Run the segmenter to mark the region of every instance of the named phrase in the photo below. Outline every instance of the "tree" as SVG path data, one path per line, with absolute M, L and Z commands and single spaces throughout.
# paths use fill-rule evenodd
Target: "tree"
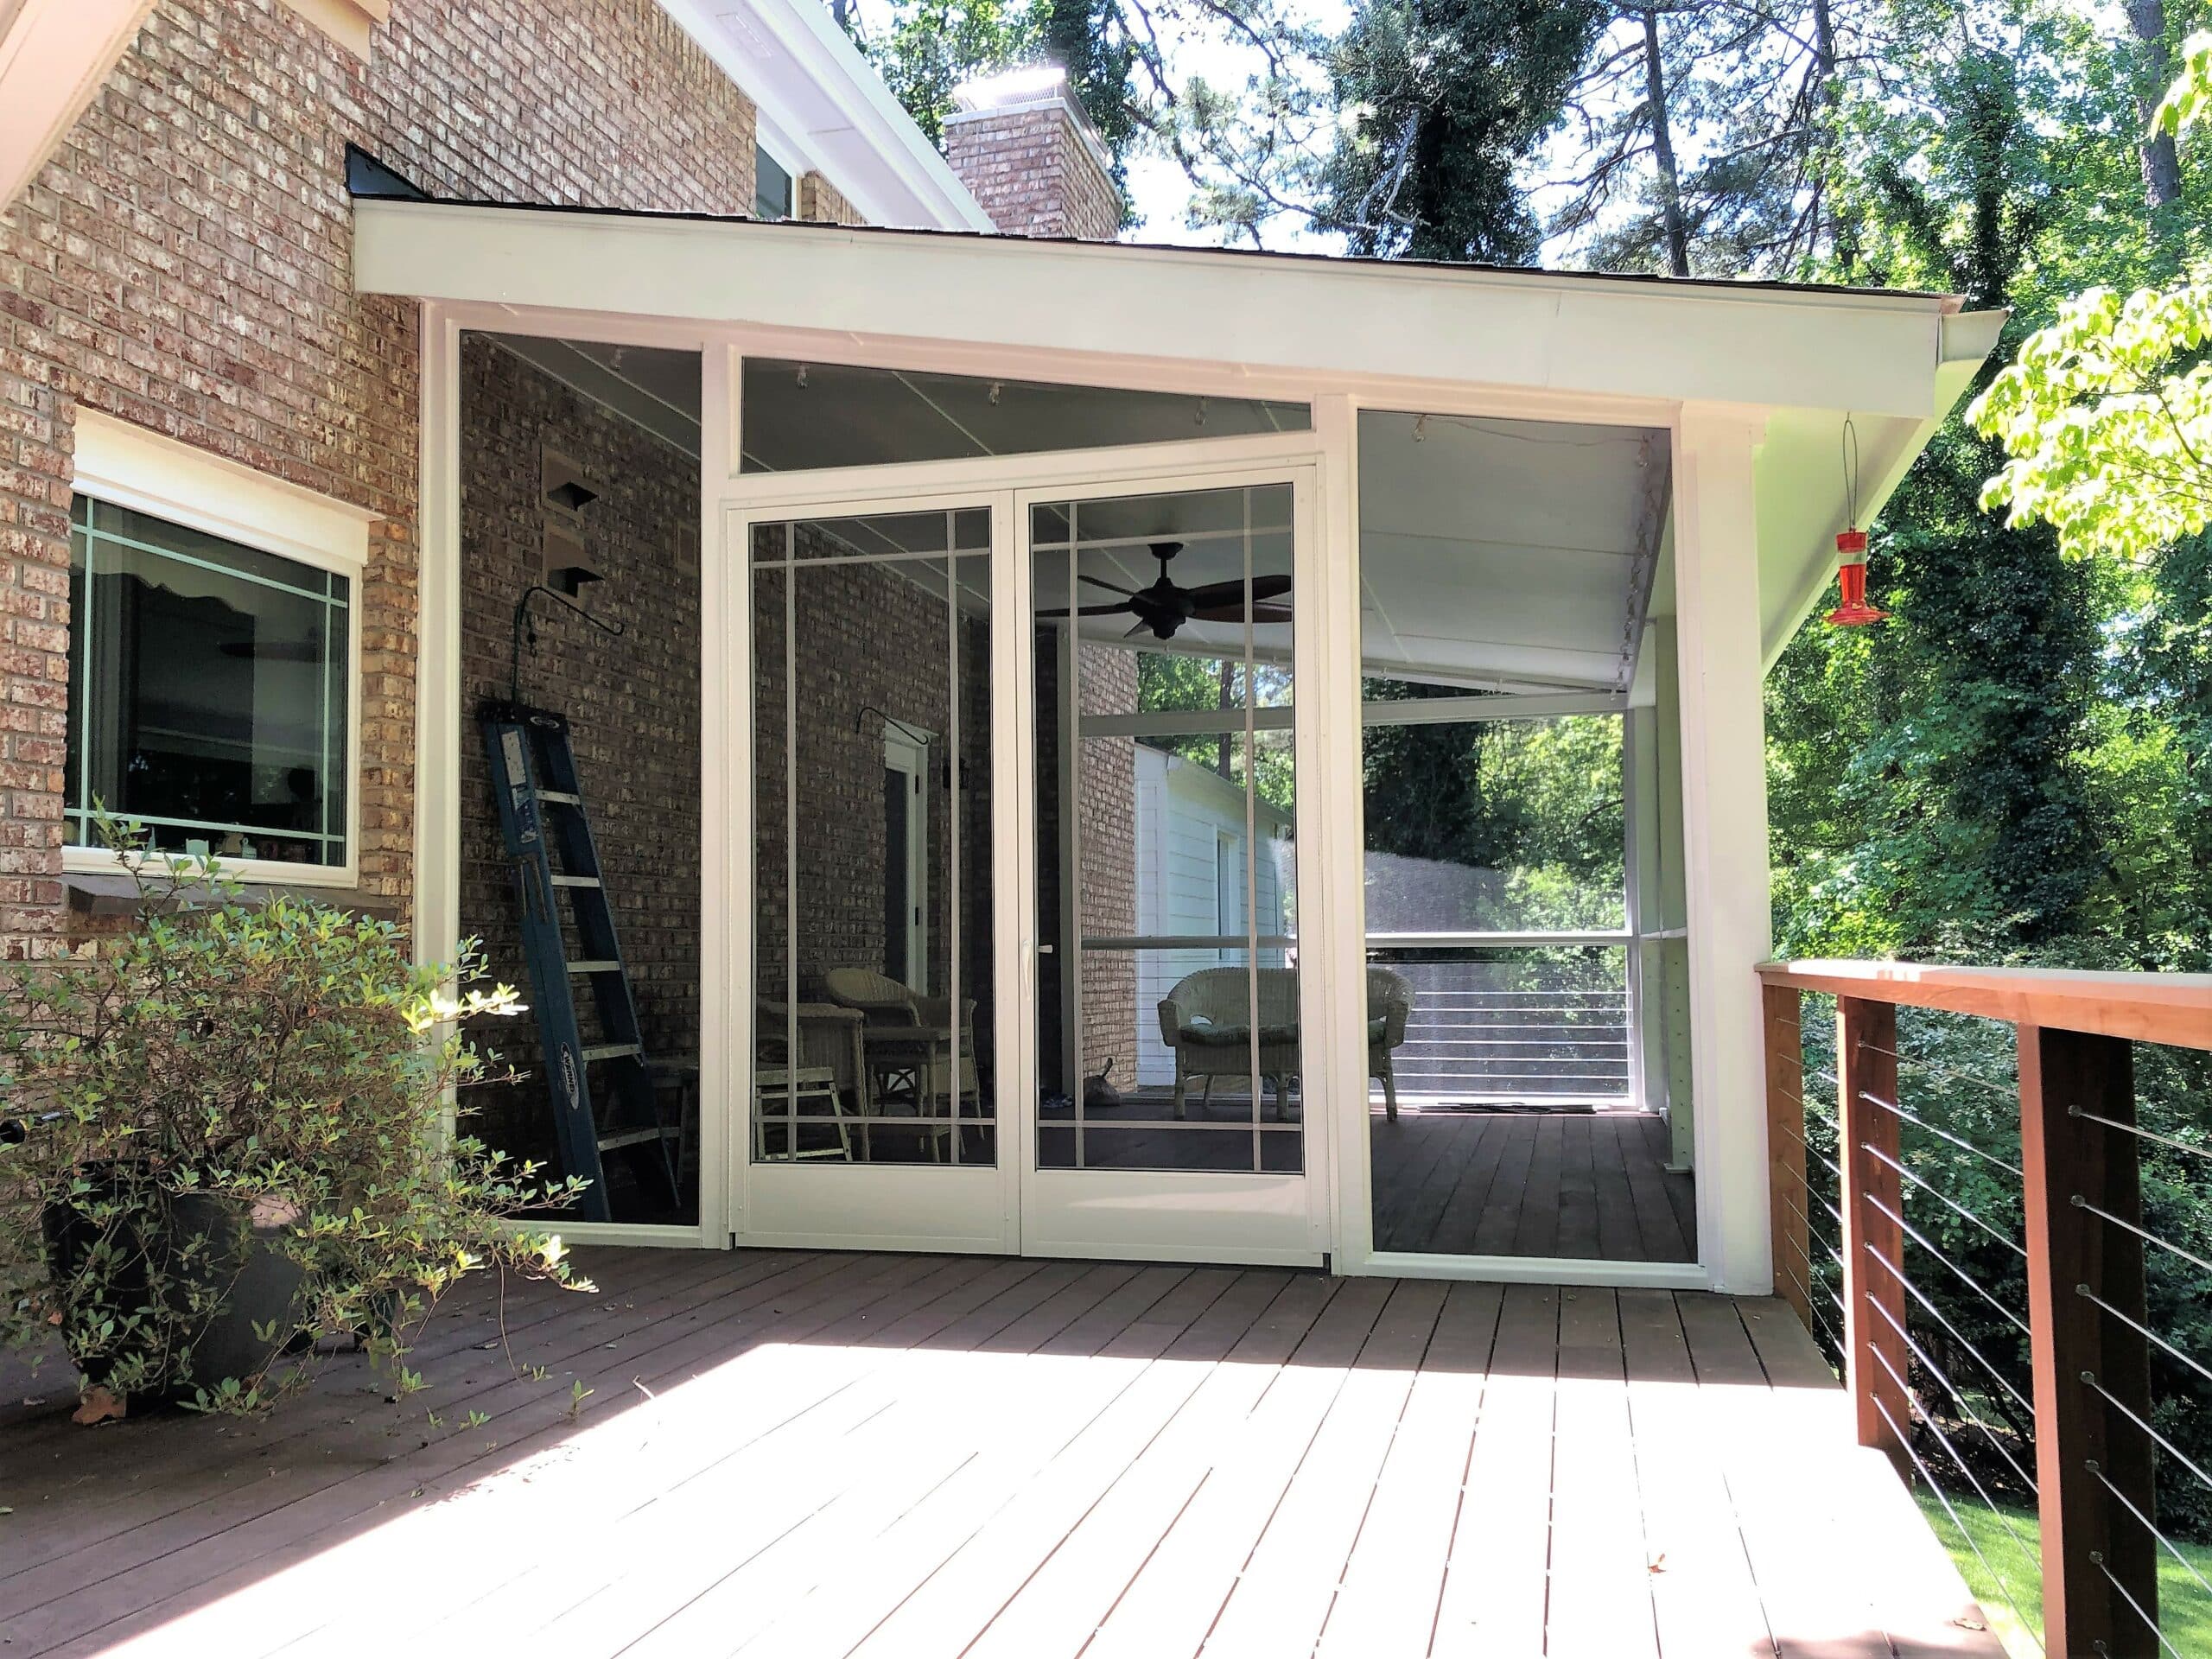
M 1344 124 L 1325 171 L 1325 225 L 1343 231 L 1352 251 L 1368 255 L 1520 264 L 1534 260 L 1542 235 L 1517 172 L 1560 120 L 1565 99 L 1607 16 L 1602 0 L 1367 0 L 1332 54 L 1331 82 Z
M 2212 524 L 2212 365 L 2200 355 L 2212 333 L 2212 277 L 2201 274 L 2165 287 L 2139 289 L 2127 295 L 2096 286 L 2061 307 L 2056 321 L 2033 334 L 1968 411 L 1980 431 L 2000 441 L 2010 459 L 1986 485 L 1984 505 L 2009 511 L 2011 523 L 2051 524 L 2069 554 L 2142 558 Z M 2152 133 L 2176 136 L 2212 111 L 2212 32 L 2189 39 L 2183 72 L 2153 115 Z
M 891 91 L 932 143 L 942 145 L 944 122 L 955 112 L 955 92 L 961 84 L 980 74 L 1021 62 L 1036 50 L 1042 35 L 1038 6 L 1025 0 L 901 0 L 887 8 L 887 22 L 871 31 L 855 0 L 836 0 L 833 10 L 836 20 L 869 59 Z
M 1859 21 L 1866 0 L 1611 0 L 1605 30 L 1569 92 L 1566 176 L 1550 182 L 1548 193 L 1560 197 L 1548 231 L 1595 269 L 1664 270 L 1671 275 L 1802 274 L 1815 257 L 1836 244 L 1830 183 L 1841 71 L 1864 62 Z

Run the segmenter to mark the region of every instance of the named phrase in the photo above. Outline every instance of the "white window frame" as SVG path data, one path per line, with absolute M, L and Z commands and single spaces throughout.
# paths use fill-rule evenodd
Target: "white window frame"
M 775 222 L 788 222 L 800 218 L 800 187 L 804 168 L 796 168 L 785 160 L 785 150 L 756 130 L 754 145 L 755 166 L 751 207 L 756 210 L 760 204 L 759 159 L 765 156 L 784 174 L 788 184 L 788 197 L 784 212 Z
M 340 866 L 258 859 L 220 860 L 221 870 L 245 882 L 353 888 L 359 880 L 363 614 L 369 527 L 380 515 L 275 478 L 137 426 L 90 410 L 79 410 L 75 423 L 74 493 L 140 512 L 347 579 L 346 777 L 345 861 Z M 108 849 L 64 844 L 64 872 L 113 874 L 123 867 Z M 70 741 L 74 741 L 77 715 L 73 683 Z M 73 640 L 87 619 L 72 617 Z

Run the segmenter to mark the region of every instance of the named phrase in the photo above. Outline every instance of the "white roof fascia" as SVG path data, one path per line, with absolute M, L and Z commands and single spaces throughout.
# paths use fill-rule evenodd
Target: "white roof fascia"
M 900 340 L 1205 363 L 1321 377 L 1389 378 L 1624 397 L 1850 411 L 1925 422 L 1939 418 L 1937 373 L 1955 300 L 1942 296 L 1708 284 L 992 237 L 903 234 L 827 226 L 362 200 L 355 202 L 355 281 L 361 292 L 826 332 L 856 340 Z
M 809 169 L 821 172 L 871 225 L 991 231 L 988 216 L 818 0 L 658 0 L 664 9 L 757 105 L 761 140 L 795 178 Z
M 1828 593 L 1838 562 L 1832 538 L 1841 520 L 1808 535 L 1803 505 L 1836 499 L 1843 458 L 1840 422 L 1822 422 L 1823 438 L 1793 460 L 1779 453 L 1783 446 L 1772 442 L 1759 456 L 1762 565 L 1770 569 L 1778 556 L 1796 564 L 1794 576 L 1762 582 L 1762 660 L 1770 671 L 1789 641 Z M 1943 318 L 1939 359 L 1934 373 L 1935 408 L 1930 416 L 1916 421 L 1853 418 L 1860 456 L 1859 528 L 1871 525 L 1998 345 L 2007 311 L 1956 312 Z M 1796 514 L 1788 512 L 1793 497 L 1802 505 Z
M 0 0 L 0 211 L 9 207 L 57 149 L 136 35 L 151 7 L 152 0 Z

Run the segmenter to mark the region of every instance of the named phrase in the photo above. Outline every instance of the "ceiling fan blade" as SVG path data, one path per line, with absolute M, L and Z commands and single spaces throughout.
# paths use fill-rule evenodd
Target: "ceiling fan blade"
M 1195 608 L 1211 609 L 1231 604 L 1240 604 L 1247 596 L 1248 586 L 1243 580 L 1230 580 L 1204 584 L 1184 591 Z M 1294 579 L 1286 574 L 1253 576 L 1249 585 L 1249 597 L 1255 602 L 1274 599 L 1290 592 Z
M 1134 613 L 1134 607 L 1126 602 L 1118 604 L 1081 607 L 1071 612 L 1065 607 L 1041 609 L 1035 613 L 1041 619 L 1065 619 L 1071 614 L 1078 616 L 1097 616 L 1128 613 Z
M 1085 573 L 1079 573 L 1077 579 L 1124 595 L 1132 595 L 1137 591 L 1104 580 Z
M 1239 602 L 1195 610 L 1191 620 L 1217 622 L 1242 622 L 1246 615 L 1245 607 Z M 1250 607 L 1250 620 L 1256 625 L 1285 624 L 1293 620 L 1293 613 L 1288 607 L 1271 605 L 1255 605 Z

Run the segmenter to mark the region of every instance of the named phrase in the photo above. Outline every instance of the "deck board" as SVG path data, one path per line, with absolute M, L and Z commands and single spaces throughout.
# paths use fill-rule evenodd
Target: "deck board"
M 1885 1464 L 1850 1445 L 1840 1391 L 1781 1304 L 1685 1294 L 1332 1278 L 1290 1271 L 803 1253 L 725 1255 L 588 1251 L 596 1297 L 516 1289 L 504 1310 L 509 1345 L 543 1380 L 510 1370 L 492 1303 L 472 1294 L 415 1357 L 429 1388 L 405 1407 L 386 1404 L 361 1359 L 338 1357 L 307 1400 L 254 1424 L 154 1414 L 89 1431 L 60 1427 L 54 1382 L 0 1376 L 16 1408 L 0 1433 L 0 1502 L 13 1506 L 0 1565 L 0 1636 L 10 1656 L 529 1652 L 539 1659 L 741 1652 L 753 1659 L 921 1656 L 1548 1655 L 1700 1659 L 1713 1654 L 1998 1656 L 1962 1585 Z M 391 1586 L 390 1608 L 363 1623 L 362 1586 Z

